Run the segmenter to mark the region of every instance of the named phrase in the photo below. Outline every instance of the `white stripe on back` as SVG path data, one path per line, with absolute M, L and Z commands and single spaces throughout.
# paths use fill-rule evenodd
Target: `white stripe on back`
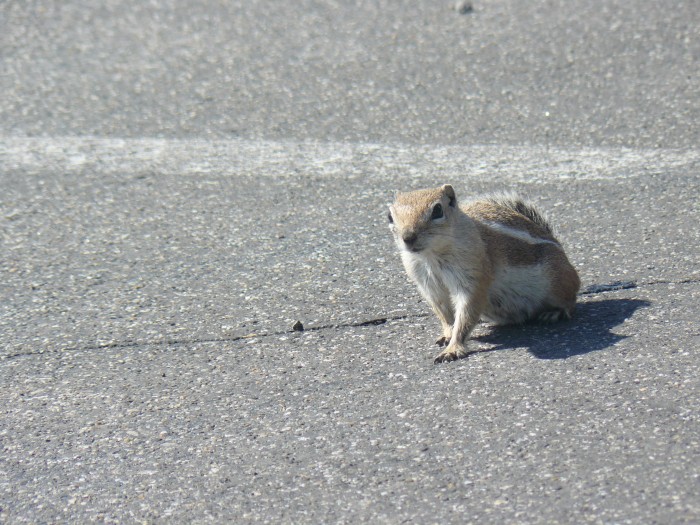
M 548 243 L 560 247 L 559 243 L 548 239 L 545 239 L 532 236 L 529 232 L 504 225 L 504 224 L 492 221 L 482 221 L 486 226 L 501 233 L 518 239 L 528 243 L 529 244 L 543 244 Z

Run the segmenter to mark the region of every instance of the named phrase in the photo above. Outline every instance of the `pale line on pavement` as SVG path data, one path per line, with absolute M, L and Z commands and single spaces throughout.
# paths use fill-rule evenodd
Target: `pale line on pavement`
M 290 177 L 313 176 L 345 177 L 349 173 L 392 179 L 417 180 L 427 173 L 440 175 L 441 180 L 465 179 L 488 179 L 528 183 L 541 183 L 562 180 L 612 180 L 680 170 L 696 173 L 700 162 L 700 150 L 639 149 L 621 148 L 570 148 L 534 146 L 490 145 L 446 146 L 295 141 L 166 139 L 148 138 L 128 139 L 85 137 L 34 138 L 16 137 L 0 137 L 0 170 L 5 173 L 19 171 L 27 174 L 48 172 L 71 173 L 91 172 L 104 173 L 216 174 L 222 176 Z

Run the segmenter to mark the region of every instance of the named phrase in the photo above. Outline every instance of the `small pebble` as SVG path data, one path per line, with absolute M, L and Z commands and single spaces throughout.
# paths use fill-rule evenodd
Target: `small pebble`
M 470 0 L 458 0 L 455 4 L 454 8 L 459 14 L 464 15 L 473 12 L 473 6 Z
M 300 323 L 302 322 L 297 320 L 293 325 L 292 328 L 293 331 L 295 331 L 299 332 L 304 331 L 304 327 L 302 323 Z

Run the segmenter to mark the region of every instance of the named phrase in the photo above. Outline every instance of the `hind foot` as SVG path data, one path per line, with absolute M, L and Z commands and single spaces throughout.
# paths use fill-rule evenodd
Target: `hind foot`
M 554 309 L 541 312 L 537 317 L 537 321 L 544 323 L 552 323 L 557 322 L 561 320 L 565 320 L 571 319 L 571 314 L 569 311 L 562 309 Z

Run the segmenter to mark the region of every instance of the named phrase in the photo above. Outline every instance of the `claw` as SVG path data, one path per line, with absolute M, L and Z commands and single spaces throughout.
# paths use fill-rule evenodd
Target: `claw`
M 449 338 L 448 338 L 444 336 L 442 337 L 440 337 L 435 343 L 437 346 L 442 347 L 446 346 L 449 342 Z
M 457 357 L 453 352 L 449 352 L 443 351 L 435 357 L 434 362 L 435 363 L 451 362 L 457 359 Z
M 466 349 L 457 347 L 448 347 L 435 357 L 434 362 L 435 363 L 451 362 L 467 356 L 471 352 L 467 352 Z

